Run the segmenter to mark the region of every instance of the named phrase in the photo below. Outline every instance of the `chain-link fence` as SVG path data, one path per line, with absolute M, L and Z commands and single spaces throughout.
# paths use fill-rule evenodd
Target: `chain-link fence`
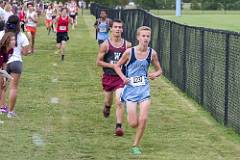
M 104 7 L 97 4 L 92 4 L 91 9 L 91 13 L 97 17 L 99 14 L 101 9 L 108 9 L 110 18 L 119 18 L 123 20 L 125 24 L 124 33 L 124 38 L 136 45 L 136 31 L 138 27 L 145 25 L 152 28 L 152 36 L 151 47 L 155 49 L 159 55 L 159 59 L 165 76 L 183 91 L 185 92 L 199 103 L 203 105 L 204 108 L 210 112 L 217 121 L 235 129 L 240 134 L 240 34 L 235 32 L 231 32 L 198 27 L 194 27 L 180 24 L 175 22 L 156 17 L 143 10 L 117 10 Z

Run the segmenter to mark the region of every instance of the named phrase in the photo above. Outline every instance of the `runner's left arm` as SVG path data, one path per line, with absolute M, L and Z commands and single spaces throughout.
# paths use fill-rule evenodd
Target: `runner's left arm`
M 148 75 L 149 79 L 153 80 L 157 77 L 158 77 L 162 74 L 162 70 L 158 59 L 157 52 L 154 50 L 153 49 L 152 56 L 152 63 L 155 69 L 155 72 L 150 72 Z
M 96 20 L 96 22 L 94 24 L 94 28 L 97 29 L 98 25 L 98 20 Z

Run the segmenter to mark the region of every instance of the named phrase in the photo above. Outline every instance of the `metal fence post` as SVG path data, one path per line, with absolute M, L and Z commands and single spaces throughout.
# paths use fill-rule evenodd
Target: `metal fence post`
M 224 106 L 225 104 L 224 113 L 224 125 L 227 126 L 228 124 L 228 97 L 229 93 L 228 90 L 229 74 L 229 36 L 230 38 L 229 33 L 226 34 L 226 39 L 225 44 L 226 42 L 225 46 L 226 44 L 225 51 L 225 58 L 226 56 L 225 61 L 225 101 Z
M 187 73 L 186 58 L 186 48 L 187 44 L 186 46 L 187 42 L 187 38 L 186 29 L 188 27 L 184 26 L 184 36 L 183 51 L 183 82 L 182 80 L 183 84 L 182 88 L 183 86 L 182 90 L 185 91 L 186 91 L 186 83 Z
M 173 35 L 172 24 L 174 23 L 170 22 L 170 51 L 169 66 L 169 78 L 172 79 L 172 51 L 173 53 L 172 49 L 173 50 L 172 44 L 173 46 Z
M 200 35 L 201 39 L 201 64 L 200 77 L 201 81 L 200 79 L 200 88 L 201 86 L 200 91 L 201 89 L 200 97 L 201 95 L 200 99 L 200 103 L 203 104 L 204 102 L 204 40 L 205 34 L 204 30 L 201 30 L 201 37 Z

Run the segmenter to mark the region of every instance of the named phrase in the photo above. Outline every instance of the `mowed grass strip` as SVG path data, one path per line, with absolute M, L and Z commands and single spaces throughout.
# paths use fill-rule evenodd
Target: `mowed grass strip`
M 115 109 L 114 105 L 109 119 L 104 119 L 102 115 L 103 97 L 101 83 L 101 69 L 96 67 L 95 63 L 98 47 L 94 38 L 94 29 L 92 28 L 95 18 L 85 12 L 85 17 L 79 16 L 79 27 L 74 31 L 70 30 L 70 40 L 68 43 L 65 62 L 60 62 L 60 55 L 55 55 L 55 37 L 52 33 L 49 37 L 44 26 L 39 26 L 37 37 L 36 54 L 24 58 L 24 72 L 22 76 L 16 110 L 18 117 L 14 119 L 9 119 L 4 115 L 0 115 L 0 119 L 4 121 L 4 125 L 0 125 L 0 149 L 1 159 L 6 160 L 72 160 L 93 159 L 106 160 L 119 159 L 124 160 L 133 159 L 170 160 L 174 159 L 181 160 L 213 160 L 217 159 L 236 160 L 240 158 L 240 140 L 239 136 L 229 129 L 225 128 L 214 120 L 202 107 L 195 103 L 163 77 L 151 82 L 152 103 L 149 115 L 149 122 L 141 146 L 144 154 L 139 157 L 135 157 L 130 154 L 130 149 L 134 137 L 135 131 L 128 126 L 125 119 L 124 127 L 125 131 L 125 136 L 121 138 L 114 137 L 113 135 L 115 124 Z M 51 103 L 51 98 L 58 98 L 58 103 L 54 104 Z M 58 80 L 52 83 L 52 79 Z
M 188 25 L 215 29 L 229 30 L 230 31 L 240 32 L 240 22 L 237 20 L 240 19 L 240 11 L 225 11 L 227 12 L 221 11 L 199 11 L 187 10 L 183 10 L 182 15 L 183 16 L 177 17 L 175 15 L 175 11 L 173 10 L 152 10 L 151 13 L 165 19 L 171 20 L 179 23 Z

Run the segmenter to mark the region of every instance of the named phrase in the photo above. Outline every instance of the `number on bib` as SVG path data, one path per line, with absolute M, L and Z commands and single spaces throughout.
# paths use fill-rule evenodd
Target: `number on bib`
M 146 84 L 145 81 L 145 80 L 144 76 L 137 76 L 135 77 L 131 77 L 130 80 L 130 84 L 135 87 L 138 86 L 142 86 Z
M 59 28 L 61 31 L 65 31 L 66 30 L 66 26 L 61 26 Z
M 107 28 L 100 28 L 100 30 L 98 31 L 103 32 L 107 32 Z

